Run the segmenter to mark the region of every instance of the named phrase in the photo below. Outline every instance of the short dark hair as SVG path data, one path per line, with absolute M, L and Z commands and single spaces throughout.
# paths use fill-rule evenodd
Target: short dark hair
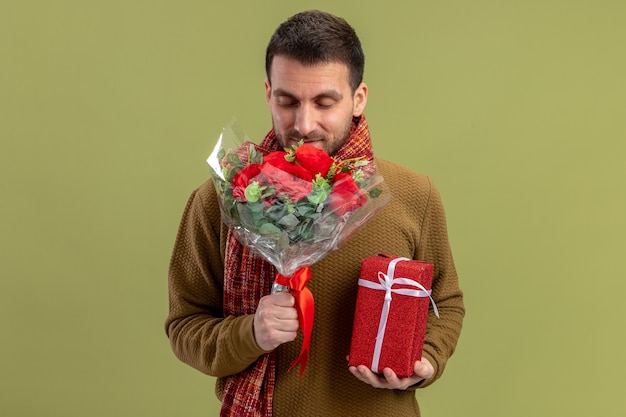
M 318 10 L 309 10 L 294 15 L 280 25 L 273 34 L 266 49 L 266 71 L 267 77 L 271 84 L 270 74 L 273 58 L 278 55 L 294 59 L 304 65 L 314 65 L 320 63 L 327 63 L 336 62 L 345 64 L 349 71 L 349 83 L 354 93 L 362 81 L 364 69 L 364 55 L 359 38 L 354 30 L 343 18 Z

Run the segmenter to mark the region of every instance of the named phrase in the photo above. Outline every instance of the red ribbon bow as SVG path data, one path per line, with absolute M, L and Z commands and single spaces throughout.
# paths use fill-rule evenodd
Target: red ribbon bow
M 277 273 L 276 281 L 278 284 L 286 286 L 290 289 L 295 299 L 295 305 L 303 335 L 303 343 L 299 357 L 290 365 L 289 372 L 298 364 L 301 364 L 299 376 L 301 377 L 307 364 L 310 348 L 311 335 L 313 327 L 314 309 L 314 301 L 312 293 L 306 286 L 307 282 L 311 279 L 312 275 L 310 267 L 304 267 L 296 271 L 291 278 Z

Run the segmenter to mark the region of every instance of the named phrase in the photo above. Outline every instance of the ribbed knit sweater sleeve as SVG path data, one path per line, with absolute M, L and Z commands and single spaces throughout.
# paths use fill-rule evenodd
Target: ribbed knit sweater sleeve
M 169 312 L 165 326 L 173 351 L 179 359 L 202 372 L 217 377 L 238 373 L 246 368 L 265 352 L 256 344 L 253 333 L 253 315 L 223 317 L 222 300 L 223 295 L 224 245 L 223 226 L 220 220 L 220 209 L 214 196 L 215 191 L 210 180 L 193 192 L 187 203 L 181 220 L 170 263 L 168 286 L 169 290 Z
M 411 254 L 404 253 L 401 248 L 395 249 L 394 255 L 407 257 L 432 263 L 434 267 L 432 283 L 432 297 L 435 301 L 439 312 L 439 319 L 430 308 L 422 355 L 433 364 L 435 371 L 433 377 L 418 384 L 411 388 L 422 388 L 430 385 L 442 376 L 447 362 L 454 351 L 460 336 L 465 310 L 462 292 L 460 288 L 452 252 L 449 241 L 445 211 L 441 196 L 431 177 L 419 174 L 395 163 L 380 159 L 376 161 L 391 189 L 394 201 L 382 215 L 385 219 L 400 224 L 404 234 L 403 238 L 407 240 L 412 250 Z
M 460 334 L 465 311 L 462 292 L 459 288 L 457 274 L 448 238 L 445 212 L 439 192 L 432 182 L 431 177 L 421 177 L 428 182 L 428 186 L 423 188 L 429 192 L 424 213 L 421 224 L 421 231 L 415 259 L 420 259 L 434 264 L 432 295 L 439 311 L 439 318 L 435 317 L 434 310 L 430 310 L 424 344 L 423 355 L 431 361 L 435 369 L 435 375 L 430 379 L 419 384 L 420 388 L 428 386 L 438 379 L 442 374 L 448 359 L 453 353 L 457 344 Z

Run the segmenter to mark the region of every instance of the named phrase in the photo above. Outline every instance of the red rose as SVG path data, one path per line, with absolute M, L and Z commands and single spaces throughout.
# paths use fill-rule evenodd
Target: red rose
M 303 199 L 312 192 L 313 186 L 311 180 L 302 179 L 297 176 L 292 174 L 281 167 L 277 167 L 269 163 L 264 163 L 260 173 L 263 177 L 263 185 L 268 185 L 276 190 L 276 195 L 287 195 L 292 202 L 296 202 Z M 286 161 L 287 164 L 292 165 Z
M 355 182 L 350 173 L 340 172 L 335 175 L 332 190 L 329 197 L 329 209 L 342 216 L 363 205 L 367 200 L 366 196 Z
M 231 187 L 234 197 L 238 199 L 243 201 L 247 201 L 244 193 L 247 186 L 258 176 L 261 171 L 261 164 L 250 164 L 245 167 L 236 173 L 233 178 Z
M 319 149 L 312 145 L 304 144 L 296 148 L 295 153 L 296 161 L 303 167 L 307 169 L 314 176 L 319 173 L 322 177 L 326 177 L 334 161 L 324 150 Z
M 310 182 L 313 180 L 314 176 L 311 172 L 299 165 L 295 163 L 290 162 L 285 159 L 286 152 L 276 151 L 264 156 L 265 163 L 269 164 L 275 167 L 296 177 L 304 180 Z

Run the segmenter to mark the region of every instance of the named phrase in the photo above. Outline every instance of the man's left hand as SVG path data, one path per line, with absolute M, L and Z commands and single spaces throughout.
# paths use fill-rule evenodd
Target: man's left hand
M 353 366 L 349 367 L 350 372 L 357 378 L 363 382 L 368 384 L 376 388 L 404 390 L 413 385 L 423 380 L 431 378 L 434 374 L 434 367 L 424 356 L 421 361 L 417 361 L 414 365 L 414 372 L 412 376 L 405 378 L 399 378 L 393 370 L 389 368 L 384 368 L 383 375 L 375 374 L 365 365 Z

